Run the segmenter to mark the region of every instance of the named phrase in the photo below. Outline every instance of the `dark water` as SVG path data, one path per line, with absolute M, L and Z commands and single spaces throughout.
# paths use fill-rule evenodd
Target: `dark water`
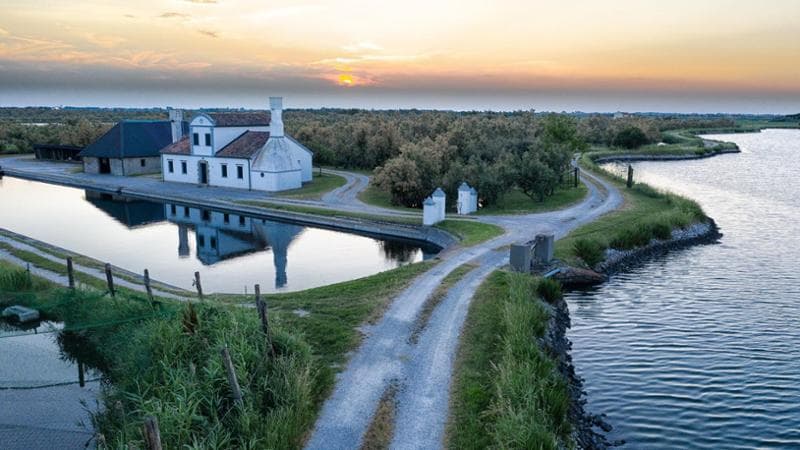
M 0 449 L 49 449 L 53 448 L 74 449 L 83 448 L 92 438 L 92 427 L 89 411 L 95 409 L 100 390 L 100 372 L 94 368 L 91 356 L 72 353 L 68 349 L 81 347 L 80 336 L 62 330 L 63 323 L 45 321 L 22 325 L 14 324 L 0 318 Z M 83 387 L 79 373 L 79 359 L 83 374 Z
M 437 250 L 417 243 L 383 239 L 259 219 L 183 206 L 111 197 L 83 190 L 5 177 L 0 182 L 0 227 L 139 273 L 147 268 L 154 279 L 191 290 L 194 271 L 200 271 L 204 290 L 211 292 L 241 293 L 258 282 L 264 292 L 300 290 L 367 276 L 434 255 Z
M 630 273 L 617 276 L 595 291 L 567 295 L 572 321 L 573 356 L 578 373 L 586 379 L 589 411 L 606 414 L 614 429 L 609 438 L 627 440 L 627 448 L 700 449 L 769 448 L 800 448 L 800 272 L 797 265 L 800 252 L 800 185 L 797 180 L 800 131 L 768 131 L 758 134 L 715 136 L 739 144 L 744 153 L 694 161 L 635 163 L 637 179 L 695 198 L 725 233 L 720 244 L 692 248 L 654 259 Z

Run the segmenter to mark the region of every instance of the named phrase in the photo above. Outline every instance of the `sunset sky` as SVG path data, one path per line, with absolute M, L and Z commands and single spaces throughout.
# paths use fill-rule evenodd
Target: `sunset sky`
M 0 105 L 197 106 L 265 107 L 268 95 L 285 95 L 289 107 L 337 106 L 387 108 L 521 109 L 602 111 L 767 112 L 800 112 L 800 0 L 704 0 L 438 1 L 434 0 L 372 1 L 351 0 L 302 2 L 252 0 L 80 1 L 2 0 L 0 7 Z

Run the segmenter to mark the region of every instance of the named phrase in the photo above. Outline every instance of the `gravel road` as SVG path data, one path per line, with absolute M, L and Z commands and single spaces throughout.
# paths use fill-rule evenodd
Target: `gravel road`
M 621 193 L 609 184 L 584 172 L 589 194 L 582 202 L 560 211 L 517 216 L 481 217 L 481 221 L 501 225 L 507 230 L 506 234 L 474 247 L 450 249 L 441 255 L 442 262 L 418 278 L 394 299 L 387 312 L 377 324 L 365 330 L 366 338 L 338 378 L 334 392 L 324 405 L 307 445 L 308 449 L 358 449 L 382 395 L 391 384 L 398 384 L 396 420 L 391 448 L 440 448 L 448 413 L 449 390 L 453 361 L 468 307 L 476 288 L 491 272 L 507 263 L 507 252 L 493 250 L 514 242 L 532 239 L 537 233 L 554 232 L 559 239 L 576 227 L 622 205 Z M 409 343 L 415 321 L 425 302 L 450 272 L 466 262 L 476 263 L 477 267 L 454 285 L 434 311 L 417 344 Z

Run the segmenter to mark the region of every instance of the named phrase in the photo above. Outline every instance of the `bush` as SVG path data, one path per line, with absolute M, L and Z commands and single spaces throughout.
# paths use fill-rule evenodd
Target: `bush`
M 557 281 L 553 279 L 549 278 L 544 278 L 539 281 L 536 290 L 538 295 L 547 302 L 552 303 L 562 298 L 561 284 Z
M 587 239 L 578 239 L 575 243 L 573 249 L 574 254 L 586 263 L 588 266 L 593 267 L 602 261 L 603 257 L 603 247 L 598 241 Z
M 31 290 L 34 287 L 30 276 L 24 269 L 14 269 L 0 272 L 0 291 L 12 292 L 25 291 Z
M 631 126 L 623 129 L 617 133 L 613 140 L 612 145 L 618 147 L 622 147 L 628 149 L 635 149 L 640 147 L 649 143 L 648 139 L 644 132 L 639 127 Z

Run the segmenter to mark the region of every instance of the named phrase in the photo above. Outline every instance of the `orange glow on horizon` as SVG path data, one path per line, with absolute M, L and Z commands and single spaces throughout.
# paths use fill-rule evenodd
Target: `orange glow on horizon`
M 348 74 L 341 74 L 338 78 L 338 85 L 346 87 L 351 87 L 355 85 L 355 82 L 352 76 Z

